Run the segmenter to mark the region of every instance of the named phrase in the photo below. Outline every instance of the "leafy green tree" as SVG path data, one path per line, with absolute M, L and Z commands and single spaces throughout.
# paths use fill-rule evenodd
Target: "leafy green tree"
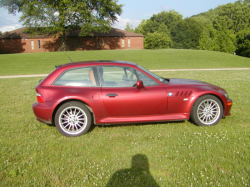
M 126 26 L 125 31 L 132 32 L 134 32 L 133 26 L 128 23 L 130 22 L 127 22 Z
M 147 33 L 153 33 L 158 30 L 159 26 L 162 24 L 164 24 L 170 31 L 172 27 L 174 27 L 177 22 L 181 20 L 183 16 L 177 12 L 173 10 L 168 11 L 170 12 L 163 11 L 157 14 L 154 14 L 151 18 L 147 20 L 143 20 L 139 26 L 135 29 L 135 32 L 140 34 L 147 35 Z
M 140 34 L 147 35 L 149 33 L 153 33 L 158 30 L 158 28 L 160 24 L 160 23 L 153 21 L 149 19 L 147 20 L 143 20 L 139 26 L 138 24 L 138 26 L 135 30 L 135 32 Z
M 218 47 L 219 45 L 218 51 L 230 53 L 234 53 L 236 49 L 236 38 L 234 33 L 233 30 L 228 30 L 226 26 L 228 22 L 227 21 L 222 19 L 221 21 L 216 23 L 216 28 L 215 26 L 216 31 L 217 31 L 215 40 L 217 45 Z
M 247 57 L 250 57 L 250 28 L 248 29 L 243 30 L 239 32 L 238 32 L 236 36 L 238 49 L 237 49 L 236 53 L 239 55 Z
M 157 14 L 155 14 L 149 19 L 160 24 L 163 23 L 171 30 L 171 28 L 175 26 L 175 24 L 181 20 L 182 20 L 183 16 L 177 12 L 173 10 L 169 10 L 171 11 L 166 12 L 168 11 L 163 11 Z
M 143 19 L 141 23 L 135 28 L 135 33 L 146 35 L 144 33 L 144 25 L 146 25 L 147 21 L 148 20 Z
M 170 36 L 170 32 L 166 25 L 164 23 L 160 23 L 153 21 L 150 19 L 146 20 L 143 20 L 139 26 L 135 29 L 135 32 L 141 34 L 145 35 L 144 44 L 144 48 L 147 49 L 155 49 L 170 48 L 172 44 L 172 41 Z
M 213 50 L 212 41 L 212 39 L 211 39 L 209 34 L 207 33 L 209 32 L 203 31 L 201 35 L 199 40 L 199 44 L 198 49 L 205 50 Z
M 20 21 L 23 21 L 25 26 L 28 28 L 30 33 L 37 33 L 39 28 L 39 32 L 44 33 L 52 33 L 59 36 L 61 41 L 61 50 L 65 50 L 66 46 L 65 43 L 65 39 L 66 35 L 69 31 L 80 30 L 80 36 L 84 36 L 89 35 L 93 32 L 102 32 L 104 33 L 109 31 L 112 25 L 117 19 L 117 15 L 120 15 L 122 11 L 122 5 L 117 4 L 116 0 L 113 1 L 109 0 L 0 0 L 0 7 L 4 7 L 8 9 L 10 14 L 11 13 L 21 12 L 22 14 Z
M 172 42 L 170 36 L 164 33 L 160 33 L 156 31 L 157 32 L 152 33 L 148 33 L 146 37 L 145 36 L 144 44 L 144 48 L 147 49 L 157 49 L 170 48 L 172 44 Z
M 161 23 L 158 28 L 157 31 L 157 32 L 162 33 L 163 33 L 170 36 L 170 31 L 167 26 L 163 23 Z
M 176 24 L 171 30 L 171 35 L 173 42 L 173 48 L 192 49 L 197 49 L 199 45 L 199 40 L 202 33 L 204 29 L 204 26 L 200 23 L 195 20 L 196 19 L 191 18 L 187 18 L 187 19 L 182 20 L 177 23 Z

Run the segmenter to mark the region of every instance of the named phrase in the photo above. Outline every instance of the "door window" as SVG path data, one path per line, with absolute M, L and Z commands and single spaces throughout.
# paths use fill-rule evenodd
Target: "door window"
M 158 83 L 151 78 L 146 75 L 143 73 L 137 70 L 136 69 L 136 73 L 137 75 L 139 80 L 143 80 L 142 81 L 145 87 L 146 86 L 157 86 L 160 84 Z
M 135 87 L 136 85 L 137 80 L 142 80 L 144 84 L 144 86 L 156 86 L 160 84 L 158 83 L 143 73 L 135 69 L 129 67 L 117 66 L 101 66 L 99 67 L 98 68 L 99 74 L 102 85 L 102 87 Z
M 99 75 L 101 80 L 102 86 L 103 87 L 132 87 L 136 84 L 137 80 L 135 73 L 135 71 L 133 68 L 118 66 L 100 66 L 102 67 L 98 67 Z

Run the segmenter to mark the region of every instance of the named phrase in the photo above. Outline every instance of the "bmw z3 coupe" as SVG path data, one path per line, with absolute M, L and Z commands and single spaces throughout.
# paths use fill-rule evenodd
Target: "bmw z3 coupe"
M 50 124 L 55 124 L 60 133 L 66 136 L 78 136 L 87 133 L 92 124 L 98 125 L 136 123 L 142 123 L 189 120 L 199 126 L 211 126 L 216 124 L 223 118 L 230 115 L 230 110 L 232 105 L 232 101 L 225 90 L 217 86 L 207 83 L 201 81 L 185 79 L 168 79 L 160 77 L 140 66 L 134 63 L 122 61 L 89 61 L 87 62 L 79 62 L 56 66 L 56 69 L 36 86 L 36 92 L 37 100 L 33 105 L 33 111 L 38 121 Z

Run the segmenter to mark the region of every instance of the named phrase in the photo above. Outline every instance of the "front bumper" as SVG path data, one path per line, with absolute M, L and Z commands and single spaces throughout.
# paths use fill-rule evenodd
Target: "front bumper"
M 225 116 L 230 116 L 231 115 L 230 112 L 232 105 L 232 100 L 228 99 L 225 105 L 224 117 Z

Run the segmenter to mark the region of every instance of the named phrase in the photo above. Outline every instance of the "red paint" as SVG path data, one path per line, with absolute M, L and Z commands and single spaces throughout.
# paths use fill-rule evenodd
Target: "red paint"
M 44 103 L 33 103 L 33 110 L 38 120 L 48 123 L 52 123 L 53 114 L 61 103 L 69 101 L 76 100 L 85 103 L 91 110 L 93 112 L 96 124 L 136 123 L 145 122 L 183 120 L 188 120 L 190 116 L 190 112 L 194 103 L 200 96 L 208 94 L 218 97 L 222 102 L 224 110 L 224 116 L 229 116 L 232 103 L 233 102 L 225 97 L 226 91 L 219 87 L 200 81 L 180 79 L 171 79 L 167 82 L 163 83 L 151 76 L 145 72 L 143 73 L 158 83 L 158 86 L 144 86 L 142 81 L 138 80 L 136 83 L 135 87 L 87 87 L 57 86 L 52 84 L 63 72 L 72 68 L 102 66 L 120 66 L 133 68 L 139 71 L 143 72 L 143 70 L 139 69 L 136 64 L 124 62 L 101 62 L 95 61 L 93 62 L 82 62 L 66 64 L 58 68 L 45 78 L 36 88 L 37 93 L 41 95 L 44 100 Z

